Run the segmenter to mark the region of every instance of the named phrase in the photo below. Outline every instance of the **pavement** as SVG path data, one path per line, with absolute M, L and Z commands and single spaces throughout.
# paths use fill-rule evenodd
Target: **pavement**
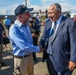
M 13 75 L 13 57 L 11 53 L 12 50 L 8 50 L 5 52 L 3 52 L 3 62 L 4 62 L 8 65 L 3 67 L 2 67 L 0 71 L 0 75 L 7 75 L 5 74 L 9 75 Z M 34 62 L 34 74 L 37 75 L 49 75 L 47 69 L 45 61 L 43 64 L 42 59 L 42 53 L 37 53 L 37 58 L 38 62 Z M 9 48 L 8 47 L 8 49 L 9 49 Z
M 13 57 L 11 53 L 12 52 L 12 48 L 11 44 L 8 44 L 8 48 L 7 51 L 4 52 L 3 50 L 3 62 L 4 62 L 8 65 L 3 67 L 2 67 L 0 71 L 0 75 L 13 75 Z M 43 63 L 42 60 L 42 53 L 37 53 L 37 56 L 38 62 L 35 62 L 34 65 L 34 75 L 49 75 L 48 72 L 46 64 L 46 62 Z M 43 32 L 43 25 L 41 28 L 41 32 L 40 36 L 41 38 L 41 36 Z M 76 69 L 75 69 L 72 75 L 76 75 Z M 40 38 L 39 38 L 39 39 L 40 39 Z

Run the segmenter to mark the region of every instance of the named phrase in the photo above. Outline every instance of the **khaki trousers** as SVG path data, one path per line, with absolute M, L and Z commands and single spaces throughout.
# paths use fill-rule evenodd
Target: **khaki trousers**
M 0 64 L 2 61 L 2 56 L 3 44 L 0 44 Z
M 32 53 L 31 55 L 23 58 L 15 58 L 14 56 L 14 75 L 34 75 L 34 64 L 32 56 Z

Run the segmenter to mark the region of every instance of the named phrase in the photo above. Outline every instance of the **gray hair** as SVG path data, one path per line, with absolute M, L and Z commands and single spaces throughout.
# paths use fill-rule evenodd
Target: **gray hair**
M 59 3 L 55 3 L 50 6 L 54 5 L 56 7 L 56 11 L 57 10 L 61 11 L 61 5 Z

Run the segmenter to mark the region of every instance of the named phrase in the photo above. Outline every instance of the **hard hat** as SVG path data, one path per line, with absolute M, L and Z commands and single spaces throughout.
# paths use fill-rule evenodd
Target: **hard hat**
M 71 16 L 71 18 L 75 18 L 76 17 L 76 13 L 72 13 Z
M 71 18 L 74 18 L 74 15 L 71 14 Z
M 37 16 L 37 14 L 34 14 L 35 19 Z
M 5 18 L 8 18 L 8 16 L 5 16 Z
M 29 21 L 33 21 L 32 18 L 29 18 Z

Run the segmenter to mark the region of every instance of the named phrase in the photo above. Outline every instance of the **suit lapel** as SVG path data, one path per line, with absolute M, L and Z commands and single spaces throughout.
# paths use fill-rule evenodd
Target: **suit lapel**
M 55 35 L 52 40 L 52 44 L 53 43 L 58 34 L 62 28 L 65 24 L 64 18 L 63 16 L 60 24 L 57 30 Z
M 47 29 L 46 32 L 47 37 L 49 38 L 51 28 L 52 24 L 50 21 L 47 27 L 49 27 L 45 29 Z
M 46 44 L 47 44 L 50 37 L 49 35 L 50 33 L 52 23 L 50 22 L 46 25 L 45 29 L 46 27 L 46 32 L 45 32 L 47 39 L 46 40 Z M 48 28 L 47 29 L 47 27 L 48 27 Z

